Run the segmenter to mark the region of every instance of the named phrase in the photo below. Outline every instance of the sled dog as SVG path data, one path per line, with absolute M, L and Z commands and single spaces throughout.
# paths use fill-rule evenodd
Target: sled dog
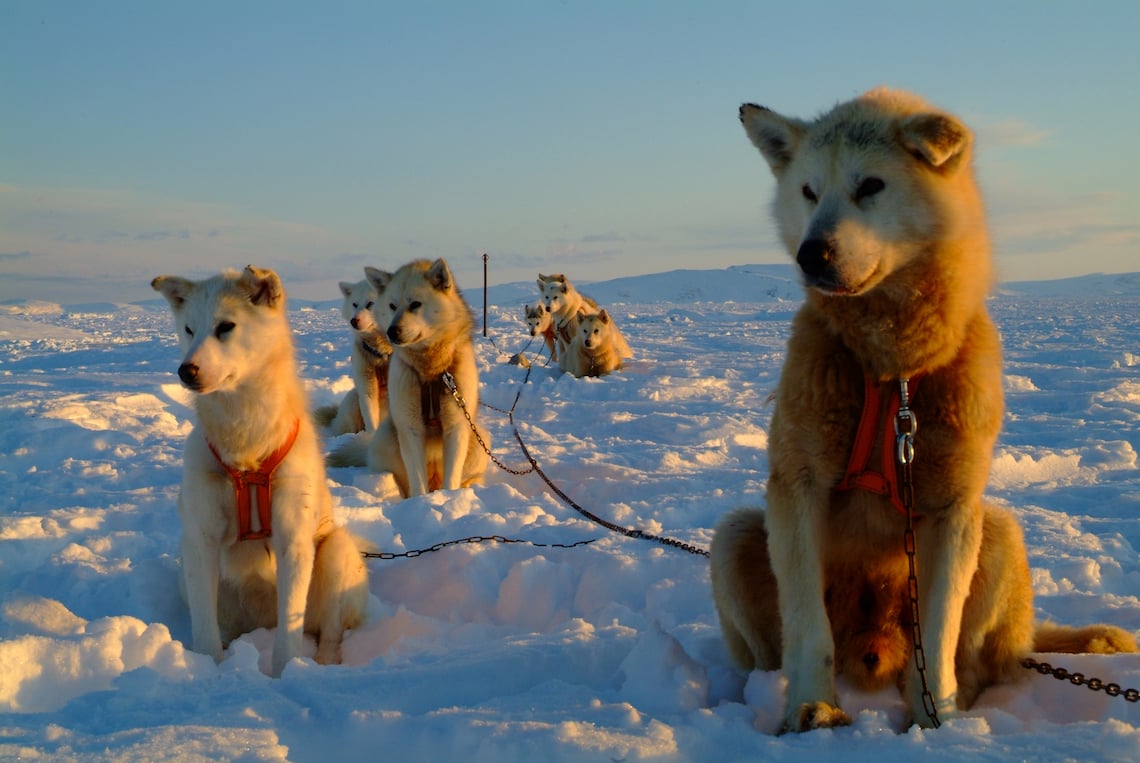
M 582 294 L 569 282 L 564 274 L 544 275 L 540 273 L 537 280 L 537 284 L 544 301 L 545 310 L 550 313 L 560 354 L 565 352 L 573 340 L 578 328 L 578 316 L 580 311 L 591 313 L 598 311 L 598 306 L 594 300 Z
M 170 304 L 184 355 L 177 373 L 183 385 L 195 394 L 196 425 L 187 438 L 178 508 L 182 526 L 182 581 L 191 616 L 193 649 L 220 661 L 227 642 L 258 627 L 275 628 L 271 673 L 278 677 L 288 662 L 302 654 L 303 632 L 317 636 L 316 661 L 338 663 L 343 632 L 363 622 L 368 592 L 367 569 L 352 535 L 335 524 L 316 430 L 309 417 L 305 393 L 297 374 L 283 286 L 274 271 L 249 266 L 243 272 L 229 271 L 200 282 L 163 274 L 151 282 Z
M 540 302 L 534 305 L 524 305 L 524 316 L 531 337 L 542 336 L 551 360 L 558 361 L 558 354 L 556 344 L 556 335 L 551 315 L 546 309 L 544 304 Z
M 986 506 L 982 496 L 1003 411 L 1000 339 L 985 307 L 992 276 L 983 205 L 971 169 L 972 133 L 958 118 L 904 92 L 877 88 L 810 121 L 787 117 L 748 103 L 738 113 L 746 132 L 777 178 L 773 213 L 781 238 L 800 271 L 807 295 L 793 322 L 769 431 L 770 474 L 765 518 L 766 550 L 758 528 L 734 533 L 722 527 L 714 542 L 715 595 L 731 650 L 769 670 L 781 665 L 787 679 L 783 731 L 800 731 L 851 723 L 836 701 L 835 666 L 850 663 L 829 615 L 851 611 L 851 603 L 827 603 L 826 590 L 854 577 L 854 591 L 883 578 L 892 586 L 898 578 L 908 503 L 914 520 L 919 611 L 929 695 L 939 722 L 970 706 L 981 689 L 1016 672 L 1018 659 L 1034 648 L 1030 589 L 1023 581 L 1025 553 L 1016 523 Z M 914 659 L 903 669 L 904 701 L 913 722 L 932 727 Z M 1109 640 L 1069 632 L 1068 649 L 1134 649 L 1132 636 L 1113 628 L 1098 628 Z M 748 594 L 749 579 L 766 551 L 777 595 Z M 779 641 L 761 620 L 779 615 L 782 626 Z M 900 468 L 895 452 L 913 447 L 913 463 Z M 913 498 L 899 486 L 910 471 Z
M 389 370 L 389 414 L 371 438 L 358 438 L 346 443 L 330 454 L 329 463 L 335 466 L 367 465 L 377 472 L 391 472 L 403 497 L 421 495 L 435 489 L 456 489 L 481 482 L 488 461 L 489 433 L 478 422 L 479 381 L 472 339 L 474 320 L 445 260 L 416 260 L 391 273 L 369 268 L 369 279 L 383 297 L 381 307 L 373 310 L 393 349 Z
M 600 313 L 590 314 L 580 311 L 577 317 L 578 329 L 569 346 L 559 359 L 559 365 L 562 370 L 570 373 L 577 377 L 590 376 L 602 376 L 622 368 L 623 349 L 628 347 L 619 330 L 607 311 L 603 309 Z
M 319 408 L 316 416 L 319 423 L 335 435 L 364 431 L 373 432 L 387 413 L 387 384 L 388 366 L 391 349 L 384 331 L 377 327 L 372 311 L 377 298 L 376 290 L 366 278 L 358 282 L 338 282 L 343 298 L 342 313 L 352 329 L 352 364 L 354 387 L 338 405 Z

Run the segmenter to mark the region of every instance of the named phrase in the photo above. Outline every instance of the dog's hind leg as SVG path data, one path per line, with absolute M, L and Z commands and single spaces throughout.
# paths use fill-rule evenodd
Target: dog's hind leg
M 984 510 L 982 542 L 977 567 L 965 605 L 955 661 L 958 685 L 957 706 L 962 710 L 970 708 L 984 689 L 992 684 L 1016 680 L 1023 672 L 1019 664 L 1032 648 L 1034 624 L 1032 584 L 1021 530 L 1011 513 L 986 503 Z
M 715 605 L 727 649 L 734 662 L 744 669 L 777 670 L 781 663 L 781 622 L 776 581 L 769 561 L 763 513 L 758 509 L 744 508 L 729 512 L 717 522 L 710 550 L 710 573 Z
M 363 621 L 367 604 L 368 588 L 367 570 L 363 558 L 350 533 L 342 528 L 336 528 L 317 545 L 305 616 L 305 631 L 317 634 L 316 661 L 321 664 L 335 664 L 341 662 L 341 645 L 344 631 L 359 626 Z

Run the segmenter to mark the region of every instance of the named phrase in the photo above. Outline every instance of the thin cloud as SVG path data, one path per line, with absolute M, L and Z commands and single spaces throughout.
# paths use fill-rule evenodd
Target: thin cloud
M 1008 118 L 1000 121 L 979 121 L 975 127 L 980 145 L 987 149 L 1014 148 L 1029 148 L 1047 145 L 1052 135 L 1052 131 L 1035 127 L 1021 120 L 1013 118 Z

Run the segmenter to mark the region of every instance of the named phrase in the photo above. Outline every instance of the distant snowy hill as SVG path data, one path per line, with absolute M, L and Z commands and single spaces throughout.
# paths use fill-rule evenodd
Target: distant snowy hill
M 573 267 L 564 268 L 564 273 L 576 287 L 602 305 L 641 304 L 743 303 L 774 300 L 799 301 L 803 296 L 796 269 L 790 264 L 752 264 L 719 269 L 686 269 L 593 282 L 579 279 Z M 1057 280 L 1010 282 L 1000 284 L 995 293 L 1000 296 L 1055 297 L 1140 296 L 1140 272 L 1121 274 L 1093 274 Z M 108 303 L 93 303 L 57 305 L 33 300 L 11 300 L 0 303 L 0 336 L 5 335 L 3 316 L 58 313 L 89 314 L 110 313 L 124 306 Z M 490 286 L 487 291 L 488 305 L 504 307 L 534 303 L 538 294 L 535 281 L 522 281 Z M 341 305 L 338 299 L 314 301 L 294 298 L 292 306 L 330 309 Z M 482 284 L 463 284 L 464 294 L 472 305 L 482 305 Z M 163 301 L 156 297 L 133 305 L 165 307 Z
M 1140 296 L 1140 272 L 1119 274 L 1109 274 L 1099 273 L 1070 278 L 1055 280 L 1013 282 L 1001 284 L 997 293 L 1004 295 L 1047 297 L 1125 296 Z

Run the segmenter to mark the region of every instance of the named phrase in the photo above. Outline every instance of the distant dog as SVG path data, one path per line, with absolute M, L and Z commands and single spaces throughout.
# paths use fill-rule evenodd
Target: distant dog
M 556 362 L 558 358 L 556 335 L 551 315 L 546 309 L 543 303 L 538 303 L 533 306 L 524 305 L 524 313 L 530 336 L 533 337 L 542 336 L 551 360 Z
M 276 628 L 271 672 L 278 677 L 287 663 L 302 654 L 303 632 L 317 635 L 317 662 L 338 663 L 343 632 L 363 622 L 368 592 L 367 569 L 351 534 L 334 524 L 331 499 L 316 433 L 309 418 L 304 390 L 297 374 L 283 288 L 275 272 L 250 266 L 240 273 L 231 270 L 202 282 L 161 275 L 151 283 L 170 302 L 184 354 L 178 373 L 183 385 L 195 393 L 197 424 L 187 439 L 178 509 L 182 525 L 182 585 L 190 608 L 194 650 L 221 660 L 225 643 L 255 628 Z
M 339 406 L 324 406 L 316 411 L 316 420 L 332 434 L 343 434 L 364 431 L 373 432 L 387 415 L 387 398 L 388 366 L 391 349 L 383 329 L 377 328 L 372 311 L 377 298 L 376 289 L 365 279 L 358 282 L 340 282 L 339 287 L 343 297 L 342 313 L 353 330 L 352 359 L 354 389 L 347 393 Z
M 628 345 L 607 311 L 603 309 L 600 313 L 590 314 L 580 311 L 577 317 L 578 329 L 569 346 L 559 359 L 559 365 L 562 370 L 570 373 L 577 377 L 594 376 L 603 376 L 621 368 L 623 357 L 628 357 Z
M 984 210 L 971 169 L 972 133 L 959 119 L 907 93 L 880 89 L 838 106 L 813 121 L 788 118 L 756 105 L 742 105 L 739 115 L 748 136 L 766 159 L 778 182 L 773 212 L 783 241 L 800 269 L 807 296 L 794 320 L 770 429 L 766 551 L 776 583 L 778 604 L 747 594 L 760 552 L 757 530 L 715 538 L 716 596 L 732 651 L 775 641 L 764 622 L 779 613 L 782 624 L 780 663 L 788 681 L 783 729 L 793 731 L 848 724 L 850 719 L 838 706 L 833 673 L 845 658 L 830 613 L 863 611 L 826 598 L 829 585 L 851 586 L 848 598 L 881 578 L 895 586 L 908 501 L 915 520 L 918 601 L 925 657 L 925 681 L 940 721 L 969 706 L 983 687 L 1017 672 L 1019 659 L 1035 646 L 1023 543 L 1014 521 L 986 506 L 982 497 L 1003 410 L 999 337 L 984 304 L 992 279 Z M 1134 649 L 1131 635 L 1101 626 L 1088 631 L 1058 630 L 1074 649 Z M 913 660 L 904 672 L 906 708 L 914 721 L 926 727 L 935 722 L 925 710 L 922 684 Z M 913 445 L 913 501 L 902 487 L 895 449 L 905 455 Z M 868 610 L 891 620 L 893 609 L 875 605 Z
M 403 497 L 420 495 L 439 488 L 451 490 L 481 482 L 489 459 L 490 435 L 478 422 L 479 381 L 472 340 L 474 321 L 445 260 L 416 260 L 391 273 L 370 269 L 369 279 L 383 296 L 382 317 L 393 350 L 389 373 L 389 415 L 371 439 L 359 438 L 344 444 L 328 456 L 332 466 L 367 465 L 375 471 L 391 472 Z
M 550 314 L 554 329 L 559 353 L 565 353 L 578 330 L 578 317 L 580 310 L 589 313 L 597 312 L 598 306 L 594 300 L 580 293 L 567 279 L 563 274 L 544 275 L 540 273 L 537 282 L 540 293 L 543 297 L 545 309 Z

